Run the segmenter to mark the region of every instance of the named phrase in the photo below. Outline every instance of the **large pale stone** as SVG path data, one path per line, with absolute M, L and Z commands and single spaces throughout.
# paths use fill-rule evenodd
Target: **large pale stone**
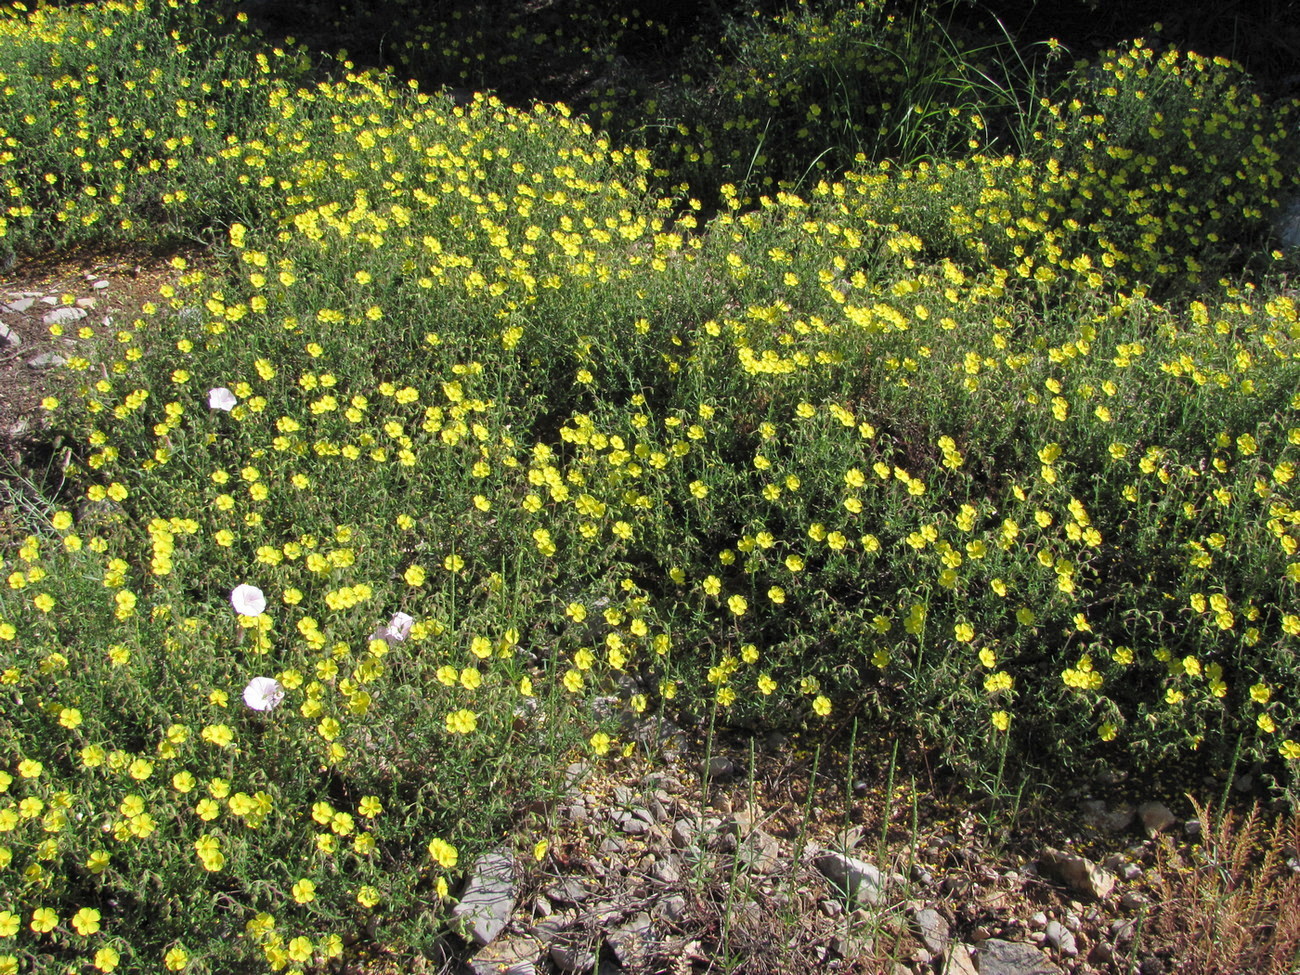
M 516 900 L 514 860 L 508 851 L 498 849 L 481 855 L 474 862 L 468 883 L 453 911 L 464 933 L 480 945 L 486 946 L 498 936 L 510 920 Z

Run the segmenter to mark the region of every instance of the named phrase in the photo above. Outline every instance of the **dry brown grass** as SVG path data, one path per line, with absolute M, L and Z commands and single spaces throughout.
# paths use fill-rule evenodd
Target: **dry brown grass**
M 1150 913 L 1150 930 L 1165 951 L 1173 971 L 1187 975 L 1287 975 L 1300 970 L 1300 863 L 1300 812 L 1268 818 L 1255 806 L 1247 813 L 1230 812 L 1217 816 L 1193 800 L 1201 826 L 1202 843 L 1182 853 L 1167 843 L 1161 848 L 1155 873 L 1158 898 Z

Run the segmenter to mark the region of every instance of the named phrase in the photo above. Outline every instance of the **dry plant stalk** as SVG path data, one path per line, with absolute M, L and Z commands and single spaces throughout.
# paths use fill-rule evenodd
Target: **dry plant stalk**
M 1290 864 L 1300 851 L 1300 812 L 1276 818 L 1270 830 L 1256 805 L 1246 814 L 1227 812 L 1215 820 L 1208 809 L 1192 800 L 1201 826 L 1202 844 L 1180 854 L 1167 840 L 1159 851 L 1155 879 L 1159 898 L 1151 913 L 1153 930 L 1162 945 L 1170 947 L 1173 970 L 1184 975 L 1237 975 L 1247 972 L 1263 975 L 1291 975 L 1300 963 L 1300 876 Z

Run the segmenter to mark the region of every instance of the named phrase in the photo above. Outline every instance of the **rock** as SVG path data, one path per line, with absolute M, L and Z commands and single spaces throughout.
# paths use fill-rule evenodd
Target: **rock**
M 732 930 L 747 931 L 757 934 L 763 920 L 763 910 L 759 905 L 751 900 L 735 899 L 732 903 L 732 909 L 730 917 Z
M 736 856 L 741 865 L 763 875 L 773 874 L 781 865 L 781 848 L 779 840 L 761 829 L 756 829 L 738 845 Z
M 1143 873 L 1142 869 L 1137 863 L 1125 863 L 1121 870 L 1121 875 L 1126 882 L 1133 882 L 1141 878 Z
M 1132 941 L 1135 934 L 1136 926 L 1134 920 L 1117 919 L 1110 924 L 1109 932 L 1111 939 L 1119 944 L 1126 944 Z
M 728 827 L 740 838 L 747 836 L 755 829 L 756 821 L 761 812 L 750 805 L 746 805 L 732 814 L 727 823 Z
M 680 861 L 674 855 L 657 861 L 652 867 L 651 874 L 654 879 L 666 885 L 674 885 L 680 883 L 681 879 Z
M 484 947 L 469 960 L 469 966 L 475 975 L 534 975 L 542 950 L 540 945 L 529 937 L 510 937 Z
M 464 933 L 480 945 L 486 946 L 496 938 L 509 922 L 516 902 L 514 860 L 507 850 L 501 848 L 481 855 L 474 861 L 468 883 L 452 912 Z
M 1136 911 L 1149 904 L 1149 898 L 1145 895 L 1138 891 L 1126 891 L 1121 897 L 1120 904 L 1123 909 L 1131 911 Z
M 736 765 L 727 756 L 712 756 L 706 766 L 702 766 L 702 774 L 708 779 L 721 782 L 730 780 L 736 776 Z
M 1092 964 L 1100 966 L 1109 963 L 1113 957 L 1114 952 L 1110 945 L 1103 942 L 1098 942 L 1092 948 L 1088 955 L 1088 959 Z
M 558 938 L 549 945 L 549 957 L 559 971 L 582 974 L 593 970 L 597 963 L 597 954 L 590 942 L 573 938 Z
M 87 310 L 83 308 L 65 306 L 54 310 L 44 315 L 43 320 L 44 325 L 60 325 L 87 318 Z
M 1039 860 L 1044 870 L 1075 892 L 1097 899 L 1102 899 L 1109 895 L 1115 883 L 1114 876 L 1087 858 L 1049 847 L 1045 849 Z
M 852 826 L 837 832 L 827 848 L 847 854 L 851 854 L 862 841 L 863 833 L 862 826 Z
M 2 310 L 12 313 L 22 313 L 28 311 L 35 303 L 35 298 L 31 297 L 24 297 L 5 304 Z
M 100 280 L 96 280 L 92 285 L 92 289 L 98 291 L 107 290 L 110 286 L 110 282 L 102 279 Z
M 14 331 L 7 325 L 0 323 L 0 340 L 11 348 L 15 348 L 21 345 L 22 339 L 20 335 Z
M 676 925 L 686 916 L 687 902 L 683 895 L 672 895 L 661 899 L 656 908 L 656 913 L 670 923 Z
M 1134 816 L 1134 810 L 1130 806 L 1123 804 L 1117 806 L 1112 810 L 1108 810 L 1106 804 L 1103 800 L 1089 799 L 1080 803 L 1080 809 L 1085 823 L 1093 828 L 1107 832 L 1116 833 L 1123 832 L 1131 826 Z
M 85 298 L 77 298 L 74 304 L 76 308 L 87 310 L 94 308 L 96 304 L 96 299 L 87 297 Z
M 564 787 L 565 792 L 569 794 L 575 794 L 579 791 L 578 787 L 587 777 L 590 773 L 590 768 L 584 763 L 576 762 L 569 765 L 565 770 Z
M 912 916 L 913 927 L 923 946 L 934 956 L 942 956 L 948 951 L 950 943 L 950 929 L 947 920 L 937 911 L 931 908 L 925 908 L 915 912 Z
M 686 819 L 679 819 L 673 826 L 671 834 L 671 841 L 677 848 L 684 848 L 690 846 L 695 840 L 698 834 L 698 828 L 693 821 Z
M 623 832 L 629 835 L 642 835 L 646 833 L 651 825 L 642 818 L 631 812 L 622 811 L 613 813 L 611 818 L 619 825 Z
M 638 723 L 632 730 L 633 739 L 645 745 L 652 753 L 657 750 L 662 757 L 670 762 L 678 759 L 688 750 L 689 740 L 684 730 L 673 722 L 667 719 L 649 718 Z
M 683 783 L 675 777 L 662 772 L 653 771 L 645 775 L 640 783 L 642 788 L 648 791 L 662 791 L 669 794 L 676 794 L 684 791 L 685 787 Z
M 575 923 L 575 918 L 573 914 L 554 914 L 536 922 L 529 930 L 533 937 L 543 944 L 547 944 L 559 936 Z
M 1198 840 L 1202 833 L 1202 823 L 1197 819 L 1189 819 L 1183 825 L 1184 832 L 1187 837 L 1192 840 Z
M 1006 941 L 999 939 L 988 939 L 980 944 L 977 955 L 979 975 L 1060 975 L 1060 970 L 1048 962 L 1041 951 L 1031 945 Z
M 1066 957 L 1074 957 L 1078 952 L 1074 936 L 1063 924 L 1055 920 L 1047 922 L 1044 932 L 1045 937 L 1048 943 Z
M 883 880 L 881 873 L 875 866 L 859 859 L 831 850 L 824 850 L 814 858 L 814 865 L 831 883 L 851 901 L 875 906 L 879 904 Z
M 34 369 L 39 370 L 57 367 L 64 365 L 68 361 L 61 356 L 51 352 L 47 352 L 37 356 L 27 362 L 28 367 Z
M 1152 838 L 1164 830 L 1170 828 L 1178 821 L 1170 809 L 1162 803 L 1150 801 L 1139 805 L 1137 812 L 1147 836 Z
M 654 940 L 652 922 L 649 914 L 643 911 L 620 926 L 608 932 L 605 938 L 607 946 L 614 954 L 620 966 L 626 969 L 639 970 L 647 967 L 651 956 Z
M 979 975 L 972 956 L 973 948 L 963 943 L 957 943 L 950 946 L 949 950 L 945 955 L 939 975 Z

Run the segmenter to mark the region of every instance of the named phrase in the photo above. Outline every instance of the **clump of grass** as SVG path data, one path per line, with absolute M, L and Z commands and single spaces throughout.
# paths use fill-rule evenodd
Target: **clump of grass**
M 1293 863 L 1300 844 L 1300 820 L 1295 815 L 1275 817 L 1271 827 L 1257 805 L 1244 814 L 1228 811 L 1215 816 L 1205 807 L 1194 803 L 1201 828 L 1201 842 L 1186 853 L 1176 852 L 1167 842 L 1162 845 L 1154 874 L 1158 895 L 1150 913 L 1149 930 L 1169 951 L 1174 971 L 1215 975 L 1249 971 L 1281 975 L 1294 970 L 1300 951 L 1300 878 Z

